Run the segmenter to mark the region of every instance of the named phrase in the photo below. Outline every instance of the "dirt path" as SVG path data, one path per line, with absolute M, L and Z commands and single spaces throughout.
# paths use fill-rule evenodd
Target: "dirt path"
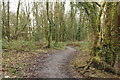
M 32 70 L 32 73 L 29 73 L 32 74 L 27 77 L 32 77 L 47 78 L 72 78 L 72 77 L 68 71 L 68 68 L 66 67 L 71 58 L 74 54 L 75 51 L 77 51 L 73 48 L 69 47 L 68 46 L 66 50 L 64 50 L 58 51 L 54 53 L 50 54 L 48 54 L 48 56 L 41 61 L 42 60 L 36 60 L 35 67 L 33 69 L 35 70 Z M 37 63 L 37 67 L 36 65 Z

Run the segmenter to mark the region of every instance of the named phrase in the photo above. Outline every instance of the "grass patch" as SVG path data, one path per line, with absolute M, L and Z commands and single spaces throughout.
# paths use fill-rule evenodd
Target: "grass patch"
M 61 42 L 56 42 L 58 43 L 52 42 L 51 44 L 51 48 L 54 49 L 58 50 L 62 49 L 66 49 L 66 46 L 65 48 L 66 44 L 67 43 Z
M 89 51 L 90 49 L 91 43 L 87 41 L 78 41 L 74 42 L 68 42 L 66 43 L 68 47 L 69 46 L 74 47 L 79 50 L 85 51 Z
M 40 42 L 28 41 L 16 40 L 14 40 L 10 42 L 4 41 L 1 43 L 3 44 L 2 47 L 4 49 L 11 50 L 24 51 L 22 50 L 27 51 L 32 50 L 44 47 L 45 42 L 44 44 L 44 42 Z
M 47 53 L 47 50 L 40 49 L 36 49 L 38 50 L 35 50 L 36 52 L 41 53 Z

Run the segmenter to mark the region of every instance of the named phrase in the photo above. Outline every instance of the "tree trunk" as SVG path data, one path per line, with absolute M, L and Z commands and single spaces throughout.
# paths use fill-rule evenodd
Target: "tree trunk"
M 8 29 L 7 27 L 7 33 L 8 41 L 10 41 L 10 31 L 9 18 L 10 13 L 9 10 L 9 0 L 8 0 L 8 4 L 7 8 L 8 8 L 7 21 L 7 25 Z
M 15 35 L 14 37 L 17 41 L 18 36 L 18 32 L 17 34 L 19 26 L 18 23 L 19 25 L 19 14 L 20 4 L 20 0 L 18 1 L 17 14 L 16 19 L 16 23 L 15 27 L 16 27 L 15 32 L 14 36 Z
M 49 2 L 46 2 L 46 6 L 47 14 L 47 19 L 49 22 L 49 27 L 48 36 L 47 41 L 48 39 L 48 43 L 47 47 L 50 48 L 51 46 L 51 32 L 52 22 L 49 17 Z

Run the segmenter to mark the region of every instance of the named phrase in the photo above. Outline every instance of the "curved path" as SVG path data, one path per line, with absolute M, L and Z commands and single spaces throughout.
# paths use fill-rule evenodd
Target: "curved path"
M 34 72 L 34 74 L 31 74 L 33 75 L 28 77 L 32 77 L 47 78 L 72 78 L 72 77 L 68 71 L 70 71 L 66 69 L 69 68 L 67 66 L 69 65 L 67 65 L 71 58 L 74 54 L 75 51 L 77 51 L 73 48 L 69 47 L 68 46 L 66 50 L 57 51 L 54 53 L 50 55 L 48 53 L 48 57 L 42 60 L 44 61 L 39 63 L 42 63 L 42 67 L 38 64 L 39 65 L 35 68 L 37 68 Z

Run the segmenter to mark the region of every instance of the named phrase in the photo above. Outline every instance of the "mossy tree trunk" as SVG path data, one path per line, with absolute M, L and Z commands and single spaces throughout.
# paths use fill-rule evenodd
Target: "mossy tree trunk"
M 109 2 L 108 1 L 105 5 L 105 10 L 103 14 L 104 16 L 105 23 L 102 25 L 105 27 L 100 27 L 104 29 L 103 30 L 102 32 L 104 36 L 102 37 L 103 41 L 101 42 L 97 42 L 102 44 L 99 44 L 98 49 L 96 52 L 100 58 L 101 61 L 105 61 L 105 62 L 113 67 L 114 67 L 117 56 L 119 52 L 118 49 L 119 51 L 119 41 L 120 43 L 119 39 L 119 35 L 120 37 L 119 32 L 119 11 L 120 9 L 118 4 L 120 3 L 114 2 L 115 3 Z

